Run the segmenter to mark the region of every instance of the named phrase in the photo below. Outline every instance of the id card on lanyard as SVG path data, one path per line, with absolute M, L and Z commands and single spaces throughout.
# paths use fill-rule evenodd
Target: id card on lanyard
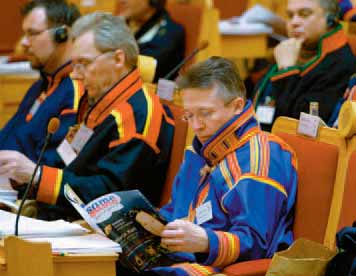
M 205 203 L 196 208 L 196 216 L 197 224 L 200 225 L 212 219 L 213 218 L 212 211 L 212 206 L 211 201 L 209 201 Z
M 69 143 L 67 139 L 64 139 L 61 144 L 57 147 L 57 151 L 60 156 L 64 162 L 66 166 L 70 164 L 77 156 L 82 149 L 89 140 L 93 134 L 95 132 L 94 131 L 83 124 L 78 128 L 73 128 L 76 129 L 76 134 L 75 132 L 74 137 Z
M 41 93 L 41 94 L 35 101 L 31 107 L 26 117 L 26 120 L 29 121 L 33 118 L 39 109 L 41 105 L 45 100 L 46 99 L 46 95 L 45 93 Z

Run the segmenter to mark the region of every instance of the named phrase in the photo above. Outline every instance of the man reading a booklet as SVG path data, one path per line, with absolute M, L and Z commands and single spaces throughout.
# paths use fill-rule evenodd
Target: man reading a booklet
M 168 163 L 174 128 L 173 121 L 167 114 L 158 97 L 143 89 L 143 83 L 137 68 L 138 47 L 134 38 L 123 19 L 106 13 L 93 13 L 85 16 L 76 21 L 72 30 L 73 41 L 72 62 L 75 75 L 83 80 L 86 93 L 80 101 L 76 125 L 69 129 L 67 136 L 57 149 L 57 151 L 67 166 L 63 169 L 43 165 L 35 179 L 31 194 L 40 203 L 39 218 L 50 220 L 60 218 L 73 219 L 79 217 L 64 197 L 64 184 L 68 183 L 85 203 L 107 193 L 123 190 L 138 189 L 154 204 L 158 203 Z M 35 166 L 32 161 L 15 151 L 0 151 L 0 172 L 21 185 L 29 182 Z
M 280 139 L 266 132 L 262 132 L 256 119 L 251 101 L 245 101 L 245 88 L 234 63 L 223 58 L 213 57 L 204 62 L 197 64 L 177 80 L 178 86 L 181 90 L 185 112 L 184 116 L 196 134 L 191 148 L 186 151 L 184 161 L 176 177 L 170 202 L 159 211 L 168 222 L 160 233 L 162 245 L 171 251 L 176 264 L 172 266 L 156 267 L 149 271 L 162 275 L 209 275 L 219 272 L 225 266 L 240 261 L 272 257 L 274 252 L 287 248 L 293 241 L 292 228 L 297 185 L 296 157 L 292 149 Z

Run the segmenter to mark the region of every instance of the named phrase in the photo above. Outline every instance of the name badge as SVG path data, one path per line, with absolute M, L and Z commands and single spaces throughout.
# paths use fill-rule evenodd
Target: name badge
M 258 105 L 256 112 L 257 118 L 260 123 L 267 124 L 272 124 L 275 112 L 275 107 L 270 106 L 260 105 L 259 107 Z
M 76 152 L 73 149 L 66 139 L 65 138 L 59 146 L 58 146 L 56 150 L 57 152 L 64 162 L 67 167 L 77 156 Z
M 320 124 L 320 118 L 317 116 L 312 115 L 302 112 L 301 111 L 300 116 L 299 123 L 297 132 L 301 134 L 302 134 L 315 138 L 317 135 Z
M 212 219 L 213 217 L 212 212 L 212 208 L 211 201 L 209 201 L 200 206 L 196 209 L 196 216 L 197 224 L 200 225 Z
M 157 95 L 162 99 L 169 100 L 167 101 L 172 101 L 174 96 L 174 93 L 176 85 L 175 82 L 171 81 L 172 80 L 162 79 L 163 78 L 159 79 L 157 87 Z
M 39 109 L 41 104 L 41 102 L 37 99 L 34 103 L 30 109 L 29 113 L 32 115 L 33 118 L 34 116 Z
M 91 137 L 93 135 L 94 131 L 83 124 L 82 124 L 77 132 L 74 137 L 71 143 L 70 144 L 73 150 L 77 153 L 79 153 Z

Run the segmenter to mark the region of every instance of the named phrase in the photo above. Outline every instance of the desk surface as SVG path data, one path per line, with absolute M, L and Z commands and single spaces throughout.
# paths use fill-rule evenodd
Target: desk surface
M 248 58 L 254 58 L 267 57 L 269 52 L 267 45 L 268 34 L 255 34 L 251 35 L 221 35 L 221 52 L 223 57 L 235 59 Z
M 35 75 L 19 74 L 20 75 L 12 74 L 0 74 L 0 128 L 3 127 L 6 122 L 13 116 L 17 109 L 21 101 L 28 89 L 39 77 Z
M 3 276 L 72 276 L 96 276 L 100 275 L 111 276 L 116 276 L 116 267 L 115 263 L 119 257 L 115 254 L 103 254 L 97 255 L 93 254 L 83 255 L 57 256 L 52 256 L 50 246 L 48 243 L 32 243 L 13 237 L 9 237 L 5 243 L 5 246 L 0 247 L 0 275 Z

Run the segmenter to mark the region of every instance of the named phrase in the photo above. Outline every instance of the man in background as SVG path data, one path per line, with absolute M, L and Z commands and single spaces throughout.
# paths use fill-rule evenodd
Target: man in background
M 263 124 L 264 129 L 270 130 L 273 122 L 279 116 L 286 116 L 299 119 L 300 112 L 308 112 L 311 102 L 317 102 L 319 115 L 324 121 L 328 122 L 337 103 L 345 91 L 349 78 L 356 70 L 356 60 L 347 42 L 347 38 L 338 22 L 338 4 L 336 0 L 289 0 L 287 7 L 287 27 L 289 39 L 283 41 L 275 48 L 274 53 L 276 63 L 269 71 L 265 77 L 258 85 L 254 96 L 255 106 L 260 120 Z
M 40 71 L 40 79 L 33 84 L 25 95 L 16 113 L 0 132 L 0 150 L 15 150 L 29 158 L 33 162 L 37 162 L 41 149 L 44 144 L 47 128 L 50 118 L 58 117 L 60 121 L 60 129 L 53 135 L 41 162 L 49 165 L 64 166 L 56 152 L 56 148 L 65 136 L 70 126 L 74 124 L 80 98 L 83 93 L 82 85 L 77 81 L 71 79 L 69 75 L 72 70 L 70 59 L 72 44 L 69 38 L 71 26 L 80 15 L 79 11 L 75 5 L 69 4 L 64 0 L 34 0 L 26 4 L 22 9 L 23 19 L 23 29 L 24 35 L 20 43 L 32 67 Z
M 140 54 L 154 57 L 157 61 L 157 65 L 156 74 L 154 80 L 155 82 L 169 73 L 179 62 L 183 60 L 185 51 L 185 35 L 183 27 L 173 21 L 165 9 L 166 0 L 118 0 L 119 8 L 119 15 L 124 16 L 126 19 L 129 26 L 134 33 L 140 49 Z M 170 78 L 173 79 L 177 76 L 177 73 Z

